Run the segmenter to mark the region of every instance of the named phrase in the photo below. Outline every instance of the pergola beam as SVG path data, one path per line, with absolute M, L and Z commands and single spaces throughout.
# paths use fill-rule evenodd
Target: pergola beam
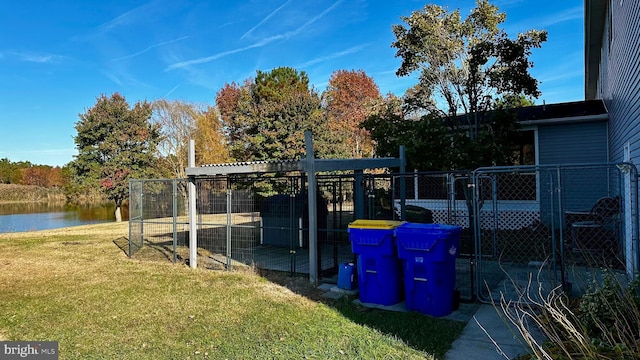
M 307 174 L 308 182 L 309 246 L 309 261 L 310 283 L 318 283 L 318 273 L 317 212 L 316 173 L 321 172 L 353 170 L 360 173 L 363 169 L 384 168 L 399 168 L 402 173 L 405 169 L 404 147 L 400 148 L 400 158 L 335 159 L 315 159 L 312 136 L 311 131 L 305 131 L 305 144 L 306 158 L 302 160 L 266 161 L 208 165 L 195 167 L 195 150 L 191 140 L 189 150 L 189 167 L 185 170 L 190 182 L 189 187 L 190 255 L 190 266 L 195 268 L 197 261 L 196 256 L 197 240 L 195 196 L 195 177 L 258 173 L 270 173 L 299 171 Z M 401 187 L 404 188 L 404 179 L 401 179 Z M 404 191 L 401 196 L 404 202 Z

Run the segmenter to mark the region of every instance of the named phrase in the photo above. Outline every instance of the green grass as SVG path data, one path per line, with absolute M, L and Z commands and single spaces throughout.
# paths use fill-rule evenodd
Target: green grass
M 433 354 L 437 359 L 442 359 L 452 343 L 461 332 L 465 324 L 461 322 L 443 320 L 421 315 L 414 312 L 392 312 L 354 307 L 350 301 L 342 300 L 335 304 L 337 310 L 347 318 L 356 323 L 399 338 L 405 343 L 415 349 Z
M 312 359 L 408 359 L 441 358 L 465 325 L 408 312 L 403 314 L 358 308 L 349 301 L 323 303 L 312 296 L 314 288 L 303 288 L 295 278 L 282 281 L 297 284 L 288 288 L 250 271 L 224 272 L 189 268 L 164 262 L 130 260 L 116 244 L 127 234 L 127 223 L 93 225 L 41 232 L 4 234 L 0 236 L 0 340 L 58 340 L 60 359 L 267 359 L 271 358 Z

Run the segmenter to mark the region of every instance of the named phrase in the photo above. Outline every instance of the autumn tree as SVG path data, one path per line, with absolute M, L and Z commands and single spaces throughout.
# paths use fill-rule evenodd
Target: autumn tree
M 72 163 L 74 181 L 90 187 L 98 187 L 107 198 L 115 202 L 116 208 L 115 213 L 116 221 L 121 221 L 121 206 L 124 200 L 128 198 L 129 190 L 129 178 L 149 178 L 155 176 L 157 147 L 160 139 L 159 126 L 150 123 L 152 105 L 145 101 L 136 103 L 132 108 L 120 93 L 114 93 L 109 97 L 102 95 L 98 97 L 95 105 L 79 116 L 79 120 L 75 126 L 77 133 L 74 139 L 78 153 Z
M 532 49 L 540 47 L 547 37 L 546 31 L 532 30 L 519 34 L 515 39 L 510 39 L 501 27 L 507 16 L 486 0 L 476 0 L 476 6 L 467 18 L 462 20 L 459 9 L 450 12 L 438 5 L 426 5 L 423 9 L 401 18 L 407 25 L 394 25 L 392 29 L 396 39 L 391 45 L 397 49 L 396 57 L 403 59 L 396 75 L 404 77 L 415 72 L 419 73 L 419 82 L 404 95 L 404 113 L 414 115 L 406 121 L 420 122 L 421 130 L 414 135 L 426 143 L 440 140 L 423 135 L 427 129 L 436 134 L 441 134 L 442 127 L 446 127 L 449 141 L 448 150 L 422 155 L 442 158 L 437 168 L 424 170 L 470 169 L 478 166 L 493 165 L 508 161 L 511 141 L 516 138 L 518 129 L 514 113 L 503 110 L 493 111 L 500 99 L 512 96 L 539 97 L 538 82 L 530 75 L 529 70 L 533 65 L 529 59 Z M 367 128 L 371 130 L 386 119 L 378 117 L 378 121 L 370 122 Z
M 381 98 L 379 90 L 373 79 L 362 70 L 354 71 L 338 70 L 332 74 L 327 87 L 322 97 L 329 129 L 334 137 L 338 139 L 334 150 L 343 157 L 350 157 L 354 158 L 371 157 L 373 153 L 373 144 L 369 131 L 359 125 L 371 115 L 371 110 L 375 101 Z
M 57 166 L 50 169 L 48 176 L 48 187 L 63 188 L 68 182 L 68 178 L 64 168 Z
M 203 105 L 185 102 L 186 101 L 160 99 L 152 103 L 153 112 L 152 117 L 152 123 L 159 126 L 162 136 L 158 146 L 158 150 L 172 177 L 179 178 L 185 178 L 188 164 L 188 144 L 190 139 L 195 140 L 196 152 L 196 164 L 222 162 L 226 161 L 228 157 L 221 131 L 221 127 L 215 108 L 208 108 Z
M 187 161 L 188 141 L 191 137 L 195 129 L 195 119 L 198 115 L 198 110 L 191 104 L 180 101 L 172 101 L 162 99 L 152 102 L 152 113 L 151 122 L 159 128 L 161 135 L 161 139 L 158 144 L 157 148 L 171 175 L 176 178 L 186 178 L 185 169 L 187 166 Z
M 217 109 L 212 106 L 208 106 L 206 110 L 201 113 L 196 119 L 195 124 L 195 133 L 193 137 L 195 144 L 196 165 L 224 163 L 229 161 L 229 154 L 224 136 L 219 113 Z
M 231 157 L 237 161 L 248 161 L 286 159 L 297 159 L 304 154 L 304 130 L 312 130 L 319 140 L 326 128 L 318 94 L 310 88 L 307 74 L 288 67 L 281 67 L 268 72 L 257 71 L 256 79 L 245 81 L 243 85 L 227 84 L 216 94 L 216 104 L 221 116 L 226 133 Z
M 242 86 L 236 83 L 226 84 L 216 93 L 216 107 L 220 114 L 223 124 L 224 133 L 226 138 L 230 157 L 236 160 L 249 159 L 248 149 L 245 145 L 246 130 L 248 130 L 254 110 L 254 105 L 251 93 L 253 85 L 252 80 L 246 80 Z
M 49 187 L 49 178 L 52 170 L 52 166 L 37 165 L 39 166 L 32 166 L 21 169 L 22 179 L 22 185 L 30 185 L 42 187 Z
M 0 183 L 30 185 L 44 187 L 63 187 L 67 184 L 69 180 L 61 167 L 57 166 L 53 167 L 48 165 L 37 165 L 27 161 L 13 162 L 6 158 L 0 159 Z

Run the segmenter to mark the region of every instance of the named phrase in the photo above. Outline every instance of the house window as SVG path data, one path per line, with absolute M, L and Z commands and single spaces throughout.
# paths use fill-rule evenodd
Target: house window
M 535 165 L 535 134 L 533 130 L 526 131 L 522 131 L 518 143 L 514 146 L 513 151 L 514 155 L 513 157 L 514 161 L 513 165 Z

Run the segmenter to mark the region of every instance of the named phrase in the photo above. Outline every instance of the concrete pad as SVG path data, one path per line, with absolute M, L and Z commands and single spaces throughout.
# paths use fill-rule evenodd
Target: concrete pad
M 325 292 L 322 296 L 327 298 L 336 300 L 342 298 L 344 295 L 340 293 L 332 291 Z
M 477 303 L 461 303 L 458 310 L 454 311 L 450 314 L 439 318 L 448 320 L 464 322 L 468 322 L 473 316 L 481 305 Z M 398 312 L 407 312 L 406 304 L 404 301 L 397 304 L 392 305 L 388 306 L 378 304 L 370 303 L 363 303 L 358 298 L 352 301 L 354 304 L 365 307 Z M 422 315 L 430 316 L 426 314 Z
M 318 286 L 318 289 L 326 291 L 330 291 L 332 287 L 336 286 L 334 284 L 324 283 L 323 283 Z
M 351 296 L 356 295 L 360 292 L 359 291 L 358 289 L 349 290 L 340 288 L 338 286 L 334 286 L 330 288 L 330 291 L 336 292 L 341 294 Z
M 379 304 L 371 303 L 365 303 L 360 301 L 359 299 L 356 299 L 352 301 L 354 304 L 365 307 L 398 312 L 405 312 L 407 311 L 406 306 L 404 301 L 397 304 L 391 305 L 387 305 L 389 306 Z
M 465 322 L 467 323 L 461 335 L 454 342 L 451 349 L 445 355 L 445 360 L 489 359 L 511 359 L 529 353 L 529 349 L 516 328 L 504 316 L 501 309 L 488 304 L 468 303 L 461 303 L 459 309 L 446 316 L 440 318 L 449 320 Z M 338 288 L 335 284 L 324 283 L 317 288 L 326 291 L 323 296 L 333 299 L 338 299 L 346 295 L 357 295 L 358 290 L 346 290 Z M 364 307 L 399 312 L 407 312 L 405 301 L 389 306 L 362 302 L 356 298 L 352 303 Z M 539 332 L 535 338 L 543 339 Z

